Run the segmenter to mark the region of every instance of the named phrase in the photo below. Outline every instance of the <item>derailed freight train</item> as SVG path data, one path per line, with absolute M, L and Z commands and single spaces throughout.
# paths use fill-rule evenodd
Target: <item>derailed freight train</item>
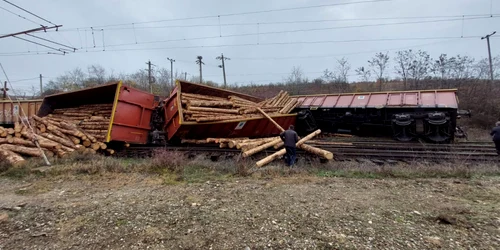
M 442 89 L 440 90 L 423 90 L 362 93 L 352 93 L 317 95 L 293 96 L 299 101 L 295 111 L 299 113 L 297 127 L 304 133 L 319 128 L 325 132 L 336 132 L 340 130 L 349 130 L 352 134 L 363 135 L 386 135 L 390 134 L 399 141 L 409 141 L 419 139 L 423 139 L 430 142 L 443 143 L 448 143 L 454 140 L 457 126 L 456 122 L 460 114 L 470 115 L 470 111 L 458 111 L 457 89 Z

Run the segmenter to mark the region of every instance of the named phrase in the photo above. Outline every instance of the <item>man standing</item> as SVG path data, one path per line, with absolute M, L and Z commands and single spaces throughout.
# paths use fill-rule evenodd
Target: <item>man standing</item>
M 496 151 L 497 149 L 497 154 L 500 155 L 500 121 L 497 121 L 495 125 L 495 126 L 490 133 L 490 134 L 492 137 L 493 142 L 495 143 Z
M 288 130 L 285 131 L 280 134 L 280 137 L 284 144 L 286 151 L 286 162 L 290 167 L 295 163 L 296 157 L 296 144 L 299 140 L 299 138 L 297 134 L 294 130 L 294 126 L 290 125 Z M 499 132 L 499 136 L 500 138 L 500 134 Z

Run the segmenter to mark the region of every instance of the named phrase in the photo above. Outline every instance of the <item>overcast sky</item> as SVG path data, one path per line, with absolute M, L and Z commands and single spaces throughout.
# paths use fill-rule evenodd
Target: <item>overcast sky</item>
M 388 52 L 392 59 L 394 51 L 404 49 L 427 50 L 434 58 L 442 53 L 467 55 L 477 58 L 487 57 L 486 42 L 479 37 L 500 29 L 500 0 L 397 0 L 376 2 L 368 0 L 263 0 L 246 1 L 226 0 L 186 0 L 182 1 L 148 0 L 82 0 L 78 1 L 56 0 L 8 0 L 53 23 L 63 25 L 58 32 L 34 33 L 40 37 L 48 39 L 79 49 L 74 53 L 59 55 L 47 54 L 47 51 L 58 52 L 11 37 L 0 39 L 0 60 L 16 89 L 27 92 L 34 86 L 38 89 L 38 80 L 19 80 L 35 78 L 43 73 L 45 82 L 67 71 L 79 67 L 85 70 L 90 64 L 98 64 L 115 73 L 132 73 L 145 66 L 148 60 L 159 67 L 170 67 L 167 57 L 175 59 L 174 70 L 198 76 L 196 56 L 203 56 L 205 64 L 203 68 L 204 79 L 222 83 L 222 71 L 216 58 L 222 53 L 232 60 L 226 62 L 227 78 L 229 83 L 246 84 L 252 82 L 260 84 L 281 81 L 290 71 L 293 66 L 300 66 L 309 79 L 319 77 L 325 68 L 334 69 L 337 58 L 346 57 L 352 66 L 350 81 L 355 80 L 354 68 L 367 65 L 367 61 L 377 52 Z M 29 20 L 0 9 L 1 35 L 30 29 L 50 24 L 10 5 L 2 0 L 0 6 Z M 492 54 L 499 55 L 500 34 L 491 40 Z M 60 45 L 51 44 L 26 36 L 18 36 L 59 48 Z M 4 76 L 0 73 L 0 80 L 5 80 Z

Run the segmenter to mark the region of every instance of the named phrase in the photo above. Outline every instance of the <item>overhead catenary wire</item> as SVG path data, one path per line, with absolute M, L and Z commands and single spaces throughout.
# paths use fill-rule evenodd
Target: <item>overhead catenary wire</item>
M 5 8 L 0 6 L 0 9 L 2 9 L 16 16 L 32 23 L 35 24 L 42 26 L 43 26 L 43 25 L 32 20 L 16 13 L 9 10 Z
M 59 49 L 52 47 L 36 42 L 23 38 L 16 36 L 12 36 L 14 37 L 21 40 L 28 42 L 44 47 L 54 50 L 59 51 L 65 53 L 67 52 L 60 50 L 62 49 Z
M 132 23 L 124 23 L 104 25 L 96 26 L 92 26 L 95 28 L 103 28 L 121 26 L 128 26 L 133 24 L 138 25 L 136 24 L 158 23 L 162 22 L 179 21 L 191 20 L 212 18 L 216 18 L 226 16 L 237 16 L 255 14 L 276 12 L 296 10 L 304 9 L 319 8 L 338 6 L 359 4 L 370 3 L 388 2 L 393 0 L 365 0 L 363 1 L 355 1 L 349 2 L 337 3 L 318 5 L 295 7 L 293 7 L 276 9 L 255 11 L 242 12 L 222 14 L 216 15 L 212 15 L 193 17 L 178 18 L 149 21 L 138 22 Z
M 72 47 L 56 42 L 40 37 L 30 34 L 25 34 L 28 36 L 39 39 L 43 41 L 44 41 L 58 45 L 71 49 L 74 51 L 76 51 L 76 48 Z
M 57 25 L 55 24 L 50 21 L 35 14 L 21 7 L 6 0 L 2 0 L 5 2 L 13 6 L 30 14 L 44 21 L 53 25 Z
M 254 36 L 268 35 L 289 33 L 308 32 L 328 30 L 343 29 L 357 28 L 374 27 L 382 26 L 401 25 L 413 24 L 432 23 L 444 22 L 463 21 L 463 18 L 458 18 L 437 20 L 417 21 L 385 23 L 369 24 L 357 25 L 316 28 L 303 29 L 285 30 L 274 31 L 264 32 L 259 31 L 257 32 L 234 34 L 218 35 L 198 37 L 186 38 L 181 38 L 162 40 L 139 42 L 126 43 L 116 44 L 108 44 L 107 47 L 119 47 L 132 45 L 149 44 L 160 43 L 173 42 L 186 41 L 199 40 L 216 39 L 233 37 Z M 487 16 L 479 17 L 473 17 L 465 19 L 466 20 L 484 19 L 495 18 L 500 18 L 500 15 L 492 17 Z M 94 41 L 94 49 L 96 47 Z M 93 34 L 93 28 L 92 31 Z
M 481 18 L 491 18 L 500 16 L 500 14 L 473 14 L 469 15 L 459 15 L 427 16 L 397 17 L 384 17 L 362 18 L 331 19 L 309 20 L 280 21 L 264 22 L 256 22 L 234 23 L 208 24 L 209 23 L 195 24 L 167 25 L 165 26 L 135 26 L 135 24 L 131 27 L 106 28 L 106 30 L 111 31 L 113 30 L 146 29 L 179 28 L 213 27 L 226 26 L 255 26 L 266 25 L 289 24 L 312 23 L 334 22 L 355 21 L 366 21 L 389 20 L 427 19 L 441 19 L 448 18 L 446 19 L 455 18 L 465 19 L 474 18 L 472 19 Z M 61 30 L 60 32 L 68 32 L 77 31 L 82 29 L 86 29 L 90 30 L 90 26 L 85 28 L 78 28 Z M 432 21 L 443 21 L 441 20 L 429 20 Z
M 213 48 L 230 47 L 238 47 L 261 46 L 271 46 L 278 45 L 282 46 L 286 45 L 307 44 L 317 44 L 340 43 L 367 42 L 399 41 L 426 40 L 433 40 L 456 39 L 476 39 L 482 36 L 477 35 L 475 36 L 463 36 L 465 37 L 458 36 L 436 37 L 417 37 L 395 38 L 385 38 L 363 39 L 335 40 L 309 41 L 278 42 L 260 43 L 229 44 L 209 45 L 178 46 L 168 47 L 135 48 L 111 49 L 107 49 L 106 52 L 134 51 L 164 50 L 183 49 Z M 10 52 L 6 53 L 0 53 L 0 56 L 29 55 L 34 53 L 20 52 Z M 87 53 L 104 52 L 101 50 L 90 50 L 84 52 L 79 50 L 73 53 Z

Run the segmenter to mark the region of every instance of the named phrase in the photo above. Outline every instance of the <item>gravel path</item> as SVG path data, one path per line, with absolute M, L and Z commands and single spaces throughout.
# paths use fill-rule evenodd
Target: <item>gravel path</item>
M 245 178 L 236 178 L 226 181 L 171 185 L 164 185 L 159 177 L 134 174 L 106 174 L 90 176 L 38 178 L 28 181 L 0 178 L 0 249 L 246 249 L 424 249 L 440 247 L 446 249 L 500 249 L 500 178 L 488 178 L 471 180 L 459 179 L 368 179 L 293 177 L 269 179 Z

